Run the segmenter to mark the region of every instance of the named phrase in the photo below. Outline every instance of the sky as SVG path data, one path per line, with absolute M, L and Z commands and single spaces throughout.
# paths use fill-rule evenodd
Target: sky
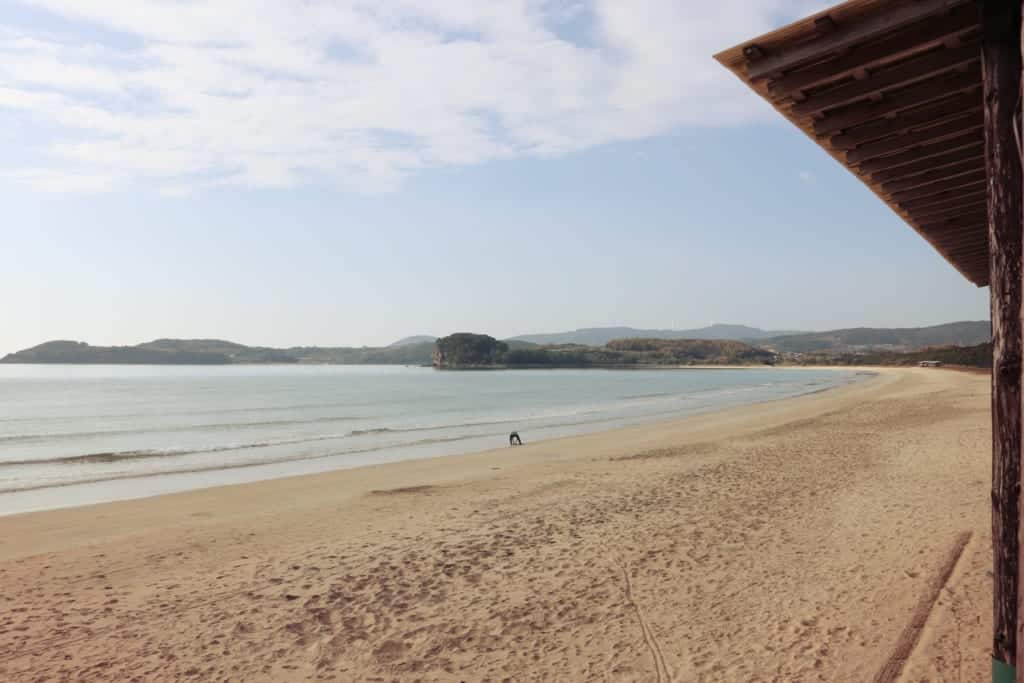
M 860 183 L 713 60 L 713 53 L 822 8 L 806 0 L 501 0 L 291 1 L 235 0 L 0 0 L 0 355 L 55 338 L 127 345 L 161 337 L 222 338 L 257 345 L 379 345 L 407 335 L 475 331 L 501 336 L 598 326 L 692 328 L 722 321 L 775 329 L 817 330 L 853 326 L 914 326 L 988 317 L 988 291 L 972 286 Z

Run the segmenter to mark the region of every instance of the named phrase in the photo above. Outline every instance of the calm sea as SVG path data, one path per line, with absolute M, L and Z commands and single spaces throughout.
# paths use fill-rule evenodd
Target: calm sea
M 719 408 L 815 392 L 859 378 L 855 372 L 774 368 L 731 370 L 543 370 L 440 372 L 428 368 L 381 366 L 120 366 L 0 365 L 0 514 L 146 496 L 168 492 L 506 446 L 508 433 L 516 429 L 526 442 L 699 413 Z

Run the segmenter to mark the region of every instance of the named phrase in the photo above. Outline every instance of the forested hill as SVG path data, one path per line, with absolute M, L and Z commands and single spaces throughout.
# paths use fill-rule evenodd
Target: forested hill
M 780 336 L 757 341 L 758 345 L 783 353 L 851 352 L 873 350 L 911 351 L 936 346 L 973 346 L 991 341 L 990 321 L 963 321 L 928 327 L 914 328 L 852 328 L 812 333 Z
M 538 346 L 522 343 L 507 343 L 486 335 L 467 333 L 458 333 L 437 340 L 433 356 L 433 366 L 442 369 L 572 367 L 623 367 L 701 365 L 736 365 L 769 364 L 774 362 L 775 354 L 735 340 L 689 340 L 627 339 L 613 340 L 601 347 L 563 344 Z
M 126 364 L 267 364 L 271 363 L 338 364 L 393 364 L 426 365 L 430 363 L 434 345 L 432 340 L 389 347 L 295 347 L 287 348 L 253 347 L 227 341 L 211 339 L 186 340 L 174 339 L 161 339 L 132 346 L 96 346 L 74 341 L 52 341 L 2 357 L 0 363 Z
M 750 341 L 796 333 L 788 331 L 771 331 L 743 325 L 727 324 L 715 324 L 701 328 L 680 330 L 666 329 L 644 329 L 629 327 L 620 327 L 583 328 L 567 332 L 530 334 L 513 337 L 506 341 L 520 341 L 546 345 L 559 344 L 575 344 L 601 347 L 612 340 L 630 338 L 676 339 L 696 340 L 701 339 Z

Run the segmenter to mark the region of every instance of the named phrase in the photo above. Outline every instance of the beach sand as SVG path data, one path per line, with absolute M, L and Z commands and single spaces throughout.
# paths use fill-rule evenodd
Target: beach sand
M 93 506 L 0 518 L 0 680 L 465 681 L 986 681 L 990 630 L 989 377 L 944 370 L 884 370 L 872 380 L 818 394 L 651 425 L 533 444 L 478 454 L 402 463 Z

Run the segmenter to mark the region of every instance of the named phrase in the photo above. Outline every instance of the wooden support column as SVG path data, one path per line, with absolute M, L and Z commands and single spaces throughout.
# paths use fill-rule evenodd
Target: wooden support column
M 992 510 L 994 597 L 993 680 L 1012 681 L 1012 667 L 1017 663 L 1019 553 L 1018 534 L 1019 515 L 1021 420 L 1021 266 L 1022 247 L 1021 196 L 1022 189 L 1021 166 L 1014 131 L 1014 114 L 1020 92 L 1021 72 L 1021 0 L 981 0 L 982 38 L 981 46 L 989 243 L 991 312 L 993 344 L 992 395 L 993 457 Z

